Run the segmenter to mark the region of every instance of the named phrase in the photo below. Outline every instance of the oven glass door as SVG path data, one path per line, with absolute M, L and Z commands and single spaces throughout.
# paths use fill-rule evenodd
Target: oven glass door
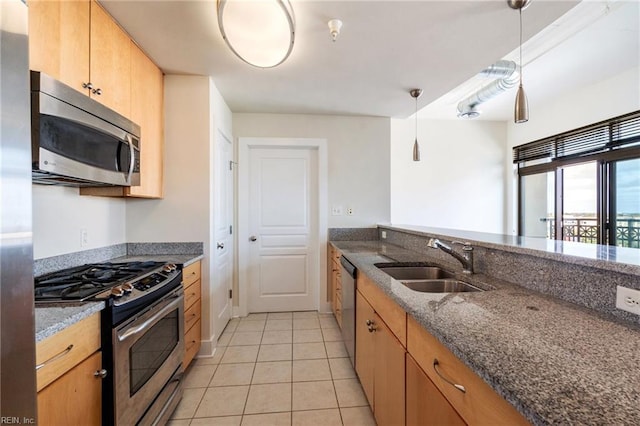
M 113 331 L 114 363 L 114 416 L 116 425 L 128 425 L 137 423 L 144 413 L 174 374 L 181 366 L 184 355 L 184 301 L 183 290 L 181 286 L 175 291 L 168 294 L 146 311 L 120 325 Z

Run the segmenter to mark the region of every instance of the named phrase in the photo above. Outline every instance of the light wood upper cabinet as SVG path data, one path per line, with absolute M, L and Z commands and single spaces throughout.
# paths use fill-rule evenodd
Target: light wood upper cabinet
M 139 186 L 127 188 L 127 195 L 140 197 L 159 198 L 163 197 L 163 150 L 164 146 L 163 111 L 163 103 L 164 83 L 162 71 L 154 64 L 134 42 L 130 40 L 131 58 L 131 119 L 141 127 L 141 181 Z
M 90 0 L 69 1 L 29 0 L 29 42 L 30 50 L 29 55 L 30 69 L 43 72 L 61 81 L 71 87 L 88 95 L 90 90 L 82 87 L 90 82 L 89 58 L 90 26 Z
M 130 117 L 131 107 L 131 55 L 130 40 L 128 36 L 102 7 L 93 0 L 91 4 L 90 35 L 90 78 L 93 88 L 91 96 L 106 106 L 126 117 Z

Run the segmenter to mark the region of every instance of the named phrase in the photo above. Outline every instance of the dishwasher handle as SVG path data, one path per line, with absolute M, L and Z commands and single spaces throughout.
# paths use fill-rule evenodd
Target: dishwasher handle
M 357 269 L 356 268 L 348 259 L 343 256 L 341 256 L 340 261 L 341 265 L 344 269 L 351 277 L 355 279 L 356 277 L 356 273 Z

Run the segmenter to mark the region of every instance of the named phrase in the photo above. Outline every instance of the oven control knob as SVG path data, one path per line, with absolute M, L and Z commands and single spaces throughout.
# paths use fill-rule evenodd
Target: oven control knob
M 163 266 L 163 271 L 168 273 L 173 271 L 177 268 L 175 264 L 169 263 L 168 263 Z
M 121 297 L 123 296 L 125 292 L 123 288 L 120 286 L 118 286 L 111 289 L 111 295 L 117 298 Z
M 126 283 L 122 285 L 121 288 L 125 293 L 130 293 L 133 291 L 134 287 L 131 283 Z

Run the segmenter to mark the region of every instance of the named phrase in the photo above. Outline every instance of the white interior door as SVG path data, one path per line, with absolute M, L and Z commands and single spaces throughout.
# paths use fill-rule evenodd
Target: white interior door
M 214 320 L 214 334 L 218 339 L 232 315 L 232 300 L 230 296 L 233 280 L 233 240 L 232 236 L 233 212 L 233 173 L 231 163 L 233 156 L 233 149 L 231 141 L 218 130 L 216 135 L 215 154 L 215 166 L 213 203 L 214 227 L 214 246 L 211 251 L 213 259 L 213 275 L 210 280 L 213 284 L 212 305 Z
M 248 308 L 249 312 L 264 312 L 317 310 L 319 280 L 318 241 L 318 150 L 307 147 L 254 147 L 249 149 L 248 187 L 249 191 L 248 208 Z

